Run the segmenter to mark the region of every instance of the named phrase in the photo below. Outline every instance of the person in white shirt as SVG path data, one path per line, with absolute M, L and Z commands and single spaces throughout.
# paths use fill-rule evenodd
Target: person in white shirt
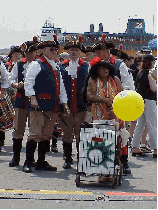
M 38 161 L 37 159 L 35 170 L 40 170 L 55 171 L 58 169 L 50 165 L 45 159 L 46 152 L 48 151 L 48 148 L 56 120 L 57 120 L 59 108 L 59 103 L 63 104 L 65 116 L 69 116 L 69 109 L 67 106 L 67 96 L 63 82 L 60 73 L 54 60 L 56 59 L 59 45 L 56 36 L 54 36 L 54 41 L 45 41 L 39 44 L 38 48 L 42 49 L 43 55 L 38 59 L 30 64 L 26 77 L 24 84 L 25 92 L 26 96 L 30 97 L 31 101 L 30 121 L 28 140 L 28 142 L 34 142 L 34 141 L 38 143 Z M 26 151 L 26 160 L 23 167 L 23 171 L 27 173 L 31 173 L 32 171 L 30 161 L 34 151 L 32 151 L 31 148 Z
M 13 88 L 17 89 L 14 107 L 15 107 L 14 127 L 14 131 L 12 133 L 13 139 L 13 150 L 14 154 L 12 159 L 9 164 L 10 167 L 19 166 L 21 147 L 22 149 L 22 142 L 25 130 L 27 118 L 28 120 L 28 125 L 29 123 L 29 110 L 28 112 L 29 101 L 28 97 L 25 95 L 24 86 L 24 81 L 29 64 L 35 59 L 37 47 L 36 46 L 36 40 L 33 41 L 28 41 L 22 44 L 23 48 L 23 49 L 25 56 L 25 57 L 17 62 L 11 72 L 9 78 L 10 86 Z M 31 163 L 34 164 L 34 158 Z M 34 147 L 36 148 L 36 146 L 34 143 Z
M 64 49 L 68 52 L 70 59 L 68 59 L 64 61 L 60 65 L 60 69 L 64 83 L 68 98 L 68 104 L 70 111 L 70 115 L 68 119 L 68 117 L 64 117 L 61 108 L 61 115 L 64 120 L 67 123 L 64 123 L 61 119 L 60 124 L 61 128 L 63 131 L 63 147 L 65 159 L 65 162 L 63 166 L 64 169 L 69 169 L 73 163 L 72 156 L 72 150 L 73 134 L 74 134 L 76 139 L 77 155 L 78 153 L 79 147 L 80 125 L 83 122 L 84 112 L 86 109 L 86 105 L 83 101 L 83 96 L 82 92 L 84 87 L 84 83 L 88 73 L 88 63 L 84 61 L 80 58 L 81 51 L 83 51 L 84 47 L 84 46 L 81 41 L 82 37 L 80 36 L 79 35 L 79 40 L 71 41 L 73 42 L 68 42 L 64 47 Z

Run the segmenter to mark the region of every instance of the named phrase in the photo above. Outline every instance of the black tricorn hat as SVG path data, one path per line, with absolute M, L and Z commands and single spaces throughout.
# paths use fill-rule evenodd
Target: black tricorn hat
M 106 34 L 102 34 L 102 40 L 99 41 L 93 45 L 93 49 L 94 51 L 97 50 L 101 50 L 115 48 L 115 44 L 111 41 L 107 41 L 106 38 Z
M 38 44 L 38 49 L 42 49 L 46 47 L 52 47 L 59 48 L 59 42 L 57 40 L 57 35 L 55 34 L 53 35 L 54 39 L 55 40 L 50 40 L 44 41 Z
M 95 51 L 92 46 L 86 46 L 85 49 L 84 53 L 91 52 L 95 52 Z
M 33 41 L 28 41 L 24 43 L 23 43 L 21 47 L 23 52 L 32 52 L 37 50 L 37 45 L 39 42 L 38 43 L 37 38 L 35 35 L 33 38 Z
M 79 35 L 79 40 L 71 41 L 72 42 L 67 42 L 64 47 L 64 50 L 68 50 L 70 48 L 78 48 L 83 52 L 85 52 L 85 47 L 82 43 L 82 37 L 83 36 Z
M 128 59 L 128 54 L 122 51 L 123 46 L 121 43 L 119 46 L 119 50 L 115 48 L 114 49 L 110 49 L 110 52 L 111 54 L 116 56 L 120 58 L 121 59 Z
M 22 54 L 23 54 L 21 48 L 18 46 L 14 46 L 12 47 L 11 48 L 11 49 L 8 55 L 9 58 L 11 58 L 12 54 L 16 52 L 18 52 Z

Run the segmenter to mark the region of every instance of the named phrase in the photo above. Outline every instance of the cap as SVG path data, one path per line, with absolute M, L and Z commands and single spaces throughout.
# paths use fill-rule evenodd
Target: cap
M 148 62 L 148 61 L 152 61 L 156 60 L 155 57 L 149 54 L 147 55 L 146 55 L 143 57 L 143 61 Z

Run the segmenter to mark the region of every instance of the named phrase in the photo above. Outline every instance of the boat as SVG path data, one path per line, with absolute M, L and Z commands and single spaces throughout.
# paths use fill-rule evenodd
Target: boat
M 54 23 L 52 24 L 50 20 L 46 20 L 41 30 L 42 30 L 41 37 L 40 41 L 51 40 L 53 40 L 53 34 L 57 34 L 58 40 L 60 44 L 60 53 L 64 51 L 63 47 L 67 41 L 72 41 L 76 39 L 79 39 L 79 35 L 82 35 L 82 41 L 85 46 L 91 46 L 95 43 L 101 39 L 103 33 L 105 33 L 107 37 L 107 40 L 112 40 L 115 44 L 117 49 L 119 49 L 119 45 L 122 44 L 123 46 L 123 51 L 130 55 L 135 56 L 136 53 L 141 50 L 145 48 L 150 48 L 149 43 L 150 45 L 151 41 L 157 39 L 157 35 L 155 35 L 151 33 L 146 33 L 145 28 L 145 23 L 144 19 L 133 18 L 129 18 L 127 24 L 127 28 L 125 32 L 126 33 L 114 33 L 110 34 L 109 32 L 104 32 L 103 29 L 103 25 L 101 22 L 99 25 L 99 29 L 96 33 L 94 30 L 94 24 L 90 24 L 90 30 L 89 32 L 79 33 L 70 33 L 66 32 L 62 33 L 61 30 L 63 29 L 54 27 Z M 157 47 L 153 49 L 152 54 L 157 57 Z

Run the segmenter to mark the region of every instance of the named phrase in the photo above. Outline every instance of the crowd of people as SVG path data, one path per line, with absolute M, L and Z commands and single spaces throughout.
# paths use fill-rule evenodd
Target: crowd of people
M 128 163 L 128 146 L 132 146 L 132 156 L 141 156 L 145 157 L 147 152 L 153 151 L 153 158 L 157 158 L 157 121 L 156 117 L 157 107 L 157 74 L 155 66 L 155 62 L 156 58 L 149 52 L 142 51 L 134 57 L 122 51 L 122 45 L 118 51 L 113 41 L 107 41 L 105 34 L 103 34 L 102 39 L 92 46 L 85 47 L 82 42 L 82 38 L 80 35 L 78 40 L 67 42 L 64 47 L 64 51 L 58 57 L 59 43 L 55 34 L 53 40 L 39 42 L 35 36 L 32 41 L 27 41 L 20 46 L 13 46 L 9 53 L 7 62 L 1 59 L 0 69 L 1 71 L 1 89 L 0 98 L 3 98 L 6 94 L 10 95 L 15 111 L 12 136 L 13 144 L 13 157 L 9 164 L 10 167 L 18 166 L 20 161 L 20 154 L 27 120 L 28 120 L 29 132 L 26 145 L 26 159 L 23 166 L 23 171 L 27 173 L 31 173 L 34 166 L 36 170 L 44 170 L 57 171 L 56 167 L 52 166 L 45 160 L 46 156 L 46 152 L 50 151 L 50 141 L 52 138 L 52 144 L 51 148 L 52 152 L 58 152 L 57 145 L 57 140 L 59 133 L 59 127 L 61 128 L 63 145 L 63 155 L 65 162 L 63 166 L 64 169 L 69 169 L 73 163 L 72 154 L 72 146 L 73 138 L 75 135 L 77 156 L 79 152 L 80 132 L 80 125 L 84 122 L 90 123 L 94 120 L 108 120 L 115 119 L 119 124 L 119 128 L 126 127 L 130 134 L 127 145 L 121 148 L 121 162 L 123 166 L 123 173 L 127 175 L 131 173 Z M 123 90 L 129 90 L 136 91 L 144 98 L 145 107 L 144 112 L 138 120 L 133 122 L 124 122 L 117 118 L 112 108 L 112 103 L 115 96 Z M 4 146 L 5 131 L 0 131 L 0 147 Z M 38 158 L 36 162 L 34 154 L 38 144 Z M 149 135 L 149 141 L 146 140 Z M 58 121 L 58 129 L 56 126 Z

